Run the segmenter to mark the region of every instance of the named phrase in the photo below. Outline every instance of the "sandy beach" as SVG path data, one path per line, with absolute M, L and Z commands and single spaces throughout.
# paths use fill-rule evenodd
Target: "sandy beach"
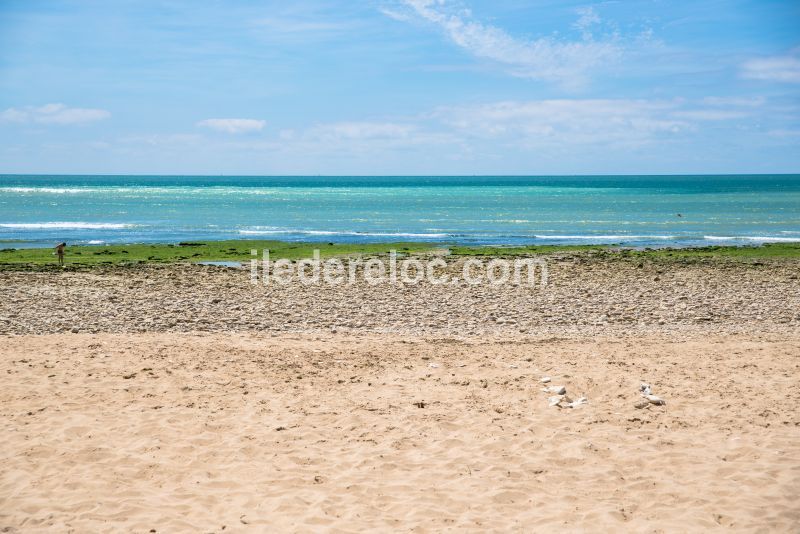
M 800 534 L 800 0 L 716 2 L 546 2 L 443 0 L 151 1 L 0 1 L 0 534 L 458 533 L 553 532 L 690 533 L 711 531 Z
M 472 531 L 591 530 L 606 528 L 660 532 L 724 528 L 745 531 L 795 531 L 800 521 L 800 395 L 799 391 L 800 307 L 796 262 L 714 263 L 616 262 L 567 255 L 550 261 L 550 285 L 544 290 L 510 286 L 450 287 L 414 286 L 251 286 L 246 271 L 183 265 L 57 273 L 0 272 L 0 351 L 4 370 L 0 384 L 3 444 L 0 448 L 0 528 L 7 532 L 82 532 L 439 531 L 453 529 Z M 554 386 L 564 386 L 571 400 L 588 399 L 572 408 L 548 405 Z M 640 383 L 646 381 L 666 405 L 642 403 Z

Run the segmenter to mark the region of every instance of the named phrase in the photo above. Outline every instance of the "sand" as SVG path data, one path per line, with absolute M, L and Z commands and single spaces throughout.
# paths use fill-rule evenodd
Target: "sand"
M 547 293 L 512 287 L 251 287 L 245 271 L 179 266 L 58 273 L 0 272 L 0 532 L 58 532 L 527 531 L 548 529 L 674 532 L 722 528 L 740 531 L 796 532 L 800 523 L 800 297 L 796 263 L 708 265 L 590 262 L 568 258 L 553 263 Z M 550 407 L 542 376 L 589 402 L 574 408 Z M 667 405 L 638 408 L 640 382 L 648 382 Z
M 470 531 L 621 528 L 638 531 L 682 531 L 726 527 L 744 530 L 795 531 L 800 523 L 800 396 L 797 377 L 800 338 L 725 337 L 686 341 L 651 338 L 578 340 L 521 338 L 421 339 L 367 335 L 147 334 L 12 336 L 3 341 L 0 526 L 11 532 L 50 531 L 213 532 L 338 530 Z M 573 409 L 550 408 L 539 378 L 546 375 L 589 403 Z M 668 404 L 637 409 L 639 381 L 647 381 Z

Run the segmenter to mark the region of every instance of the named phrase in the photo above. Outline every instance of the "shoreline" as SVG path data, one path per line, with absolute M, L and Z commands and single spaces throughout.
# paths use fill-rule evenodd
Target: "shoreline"
M 437 243 L 407 242 L 361 243 L 301 242 L 241 239 L 230 240 L 153 244 L 149 243 L 112 245 L 68 245 L 65 258 L 67 269 L 97 267 L 209 262 L 239 262 L 247 266 L 253 258 L 260 260 L 262 251 L 268 249 L 272 258 L 295 260 L 310 258 L 316 249 L 323 259 L 358 255 L 369 256 L 387 255 L 392 249 L 402 255 L 444 254 L 450 257 L 483 257 L 576 255 L 595 256 L 616 259 L 689 261 L 694 260 L 800 260 L 800 242 L 765 243 L 760 245 L 718 245 L 699 247 L 632 248 L 615 245 L 552 245 L 502 246 L 492 245 L 466 246 L 443 242 Z M 0 248 L 0 270 L 25 270 L 48 269 L 56 263 L 52 248 L 19 248 Z

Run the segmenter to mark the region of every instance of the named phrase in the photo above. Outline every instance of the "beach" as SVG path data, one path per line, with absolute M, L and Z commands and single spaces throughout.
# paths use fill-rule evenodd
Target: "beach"
M 0 527 L 11 532 L 48 531 L 221 532 L 338 530 L 466 531 L 620 528 L 658 532 L 718 528 L 752 531 L 793 531 L 800 520 L 800 399 L 797 370 L 800 347 L 798 260 L 696 261 L 633 260 L 566 252 L 548 257 L 548 286 L 482 285 L 276 285 L 252 284 L 248 270 L 184 264 L 98 267 L 77 271 L 0 271 L 0 327 L 4 371 L 0 385 L 4 442 L 0 467 Z M 573 404 L 551 405 L 552 390 L 562 386 Z M 665 404 L 648 403 L 639 392 L 644 381 Z M 447 269 L 457 273 L 463 258 L 446 258 Z
M 800 533 L 800 2 L 473 2 L 469 0 L 118 2 L 45 1 L 0 4 L 0 534 L 189 533 L 689 532 Z

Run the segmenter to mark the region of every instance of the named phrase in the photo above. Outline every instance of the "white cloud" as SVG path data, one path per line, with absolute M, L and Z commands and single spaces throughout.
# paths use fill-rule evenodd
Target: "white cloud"
M 4 122 L 27 123 L 58 124 L 65 125 L 87 123 L 106 119 L 111 116 L 110 112 L 101 109 L 79 108 L 71 108 L 59 103 L 53 103 L 38 107 L 30 106 L 22 108 L 10 108 L 0 113 L 0 121 Z
M 588 40 L 592 38 L 591 27 L 601 22 L 601 19 L 595 11 L 593 7 L 580 7 L 574 11 L 580 16 L 574 25 L 574 27 L 581 31 L 583 38 Z
M 592 39 L 590 28 L 601 21 L 598 15 L 590 8 L 579 11 L 580 18 L 576 25 L 582 32 L 583 39 L 575 42 L 561 41 L 551 38 L 540 38 L 532 41 L 513 37 L 500 28 L 474 21 L 468 11 L 455 11 L 447 8 L 446 0 L 403 0 L 404 4 L 425 20 L 439 26 L 453 43 L 479 58 L 488 59 L 509 66 L 511 75 L 557 82 L 569 87 L 579 86 L 585 83 L 589 70 L 616 60 L 621 56 L 621 48 L 614 40 L 598 41 Z
M 411 20 L 411 17 L 408 15 L 392 9 L 384 8 L 379 8 L 379 11 L 386 16 L 400 22 L 407 22 Z
M 10 122 L 23 123 L 29 121 L 29 115 L 27 112 L 21 111 L 15 108 L 10 108 L 0 113 L 0 121 L 5 122 Z
M 649 140 L 658 134 L 672 135 L 691 128 L 691 124 L 671 114 L 681 104 L 676 101 L 620 100 L 604 99 L 559 99 L 518 102 L 500 102 L 473 107 L 443 108 L 435 113 L 444 123 L 461 130 L 464 134 L 488 137 L 505 137 L 527 143 L 546 144 L 556 143 L 566 145 L 632 143 L 641 143 Z
M 732 110 L 708 109 L 694 109 L 696 110 L 676 111 L 672 116 L 685 119 L 704 121 L 711 121 L 728 120 L 742 118 L 749 116 L 747 112 Z
M 626 168 L 630 172 L 674 172 L 686 157 L 698 161 L 722 147 L 731 157 L 760 146 L 795 148 L 800 140 L 795 111 L 782 97 L 776 99 L 745 95 L 682 99 L 561 99 L 498 101 L 441 107 L 422 114 L 375 117 L 354 117 L 350 121 L 305 124 L 299 123 L 261 135 L 213 135 L 199 131 L 165 135 L 157 134 L 72 145 L 76 154 L 87 148 L 115 156 L 113 161 L 180 161 L 197 154 L 204 162 L 245 161 L 254 164 L 245 172 L 289 172 L 293 173 L 344 172 L 445 172 L 449 173 L 502 172 L 621 172 L 601 165 L 605 161 L 661 161 L 666 167 Z M 2 149 L 7 156 L 16 148 L 12 146 Z M 8 120 L 17 118 L 15 113 L 3 115 Z M 274 161 L 284 166 L 269 167 Z
M 775 129 L 767 132 L 767 134 L 773 137 L 786 138 L 800 138 L 800 129 Z
M 203 140 L 202 136 L 194 134 L 151 134 L 147 135 L 142 135 L 128 136 L 120 138 L 119 142 L 126 145 L 136 145 L 163 146 L 168 147 L 172 146 L 193 145 L 198 143 Z
M 389 121 L 350 121 L 319 124 L 302 129 L 280 131 L 277 142 L 279 150 L 312 153 L 387 153 L 414 147 L 436 151 L 439 146 L 442 154 L 469 153 L 489 147 L 504 147 L 520 149 L 542 149 L 546 152 L 559 152 L 572 148 L 626 149 L 656 142 L 685 140 L 711 121 L 732 121 L 750 116 L 755 111 L 752 106 L 761 105 L 762 99 L 732 99 L 712 98 L 693 101 L 680 99 L 662 100 L 630 99 L 561 99 L 493 102 L 477 105 L 440 107 L 426 114 Z
M 705 104 L 711 106 L 723 106 L 744 107 L 753 108 L 762 106 L 767 100 L 763 97 L 707 97 L 701 101 Z
M 416 128 L 412 125 L 382 122 L 340 122 L 315 126 L 308 132 L 311 137 L 326 139 L 379 139 L 408 138 Z
M 253 21 L 254 25 L 265 29 L 271 34 L 286 35 L 300 33 L 315 33 L 344 32 L 352 27 L 350 24 L 335 22 L 315 20 L 310 20 L 299 18 L 285 18 L 273 17 L 271 18 L 264 18 Z
M 250 20 L 250 25 L 256 37 L 266 43 L 277 44 L 304 44 L 325 42 L 345 38 L 362 29 L 359 20 L 337 10 L 327 9 L 322 5 L 297 2 L 285 2 L 278 6 L 274 6 L 269 11 L 269 16 Z
M 800 52 L 796 51 L 792 54 L 783 56 L 776 56 L 752 59 L 746 62 L 742 65 L 741 72 L 742 77 L 749 79 L 789 83 L 800 83 Z
M 220 118 L 216 119 L 206 119 L 198 122 L 197 126 L 208 128 L 223 132 L 234 134 L 253 132 L 262 130 L 266 123 L 264 120 L 233 118 Z

